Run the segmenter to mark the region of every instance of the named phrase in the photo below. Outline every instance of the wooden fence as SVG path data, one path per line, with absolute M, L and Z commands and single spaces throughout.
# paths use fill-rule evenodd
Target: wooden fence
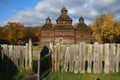
M 93 73 L 107 73 L 120 72 L 120 44 L 107 44 L 109 43 L 103 44 L 98 44 L 97 42 L 93 44 L 86 44 L 83 42 L 81 42 L 81 43 L 68 46 L 62 45 L 60 45 L 50 46 L 51 50 L 53 50 L 52 57 L 52 71 L 59 71 L 79 73 L 86 73 L 84 72 Z
M 11 59 L 11 63 L 12 61 L 17 68 L 19 66 L 27 68 L 30 67 L 28 68 L 32 69 L 32 42 L 30 39 L 28 44 L 27 42 L 25 46 L 19 45 L 16 46 L 12 45 L 6 45 L 8 44 L 1 45 L 0 51 L 2 56 L 1 57 L 0 55 L 0 60 L 1 58 L 2 60 L 5 64 L 6 65 L 9 67 L 9 61 L 5 61 L 7 60 L 3 58 L 7 57 L 10 61 Z

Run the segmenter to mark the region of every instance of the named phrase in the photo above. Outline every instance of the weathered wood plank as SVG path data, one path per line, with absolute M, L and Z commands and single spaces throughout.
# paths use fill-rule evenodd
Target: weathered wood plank
M 110 44 L 110 50 L 109 57 L 110 63 L 109 67 L 110 69 L 110 73 L 115 72 L 115 44 Z
M 28 43 L 29 49 L 29 66 L 32 70 L 32 54 L 33 56 L 32 51 L 32 42 L 30 38 L 29 41 L 29 45 Z
M 117 48 L 116 59 L 116 72 L 119 72 L 120 68 L 119 68 L 120 56 L 120 44 L 117 44 Z
M 99 71 L 101 74 L 103 67 L 103 63 L 102 65 L 103 61 L 103 51 L 104 47 L 103 49 L 103 44 L 99 44 Z
M 92 49 L 93 45 L 91 44 L 89 44 L 88 47 L 88 65 L 87 72 L 90 73 L 91 73 L 92 69 Z
M 25 50 L 25 66 L 27 69 L 28 65 L 28 55 L 29 57 L 28 52 L 28 43 L 26 43 Z
M 100 64 L 99 66 L 100 61 L 99 54 L 99 46 L 98 42 L 95 42 L 94 45 L 94 58 L 93 71 L 95 73 L 100 73 L 99 68 Z
M 104 46 L 106 47 L 104 47 L 105 49 L 105 62 L 104 60 L 105 64 L 104 73 L 109 73 L 110 66 L 109 55 L 110 51 L 109 48 L 109 44 L 107 42 Z
M 67 72 L 68 70 L 69 57 L 70 52 L 69 54 L 70 49 L 69 51 L 70 48 L 68 47 L 66 47 L 65 55 L 63 56 L 65 56 L 64 59 L 64 71 Z
M 80 56 L 80 70 L 79 68 L 80 72 L 81 73 L 85 73 L 85 43 L 84 42 L 80 42 L 80 50 L 79 48 Z
M 74 72 L 76 75 L 79 71 L 79 56 L 78 45 L 76 44 L 74 48 Z

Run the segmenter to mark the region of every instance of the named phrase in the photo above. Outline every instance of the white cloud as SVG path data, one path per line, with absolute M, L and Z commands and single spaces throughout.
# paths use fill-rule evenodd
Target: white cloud
M 4 22 L 0 23 L 1 24 L 2 24 L 8 21 L 13 21 L 23 23 L 25 25 L 39 25 L 44 24 L 45 20 L 49 15 L 53 22 L 58 18 L 61 13 L 60 12 L 60 11 L 64 5 L 68 10 L 68 14 L 74 19 L 72 20 L 75 20 L 79 19 L 80 16 L 82 16 L 87 20 L 86 22 L 87 24 L 91 24 L 92 22 L 95 18 L 97 16 L 104 13 L 111 12 L 115 14 L 115 16 L 116 14 L 115 19 L 120 20 L 120 18 L 117 18 L 116 17 L 120 15 L 119 12 L 120 14 L 120 5 L 119 7 L 120 0 L 96 0 L 98 1 L 94 0 L 45 0 L 38 2 L 35 7 L 31 9 L 27 9 L 17 12 L 15 16 L 11 17 L 7 20 Z M 73 21 L 74 23 L 76 22 L 74 21 Z

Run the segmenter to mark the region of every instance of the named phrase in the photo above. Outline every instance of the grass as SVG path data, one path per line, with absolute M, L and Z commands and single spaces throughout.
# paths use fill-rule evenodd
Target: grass
M 105 73 L 97 74 L 90 73 L 89 75 L 89 73 L 81 74 L 82 73 L 76 74 L 72 73 L 58 72 L 53 72 L 51 73 L 47 76 L 44 78 L 42 79 L 45 80 L 96 80 L 98 78 L 101 80 L 120 80 L 120 73 L 104 74 Z
M 38 46 L 34 46 L 32 47 L 33 51 L 40 51 L 41 47 L 42 48 L 39 44 Z

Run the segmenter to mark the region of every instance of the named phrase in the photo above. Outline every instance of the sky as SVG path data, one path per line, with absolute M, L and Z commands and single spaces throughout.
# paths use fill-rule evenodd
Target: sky
M 111 13 L 112 13 L 114 14 L 114 18 L 116 21 L 120 21 L 120 0 L 0 0 L 0 26 L 3 26 L 7 24 L 7 22 L 18 22 L 24 24 L 26 26 L 36 26 L 43 25 L 45 23 L 45 19 L 49 16 L 51 19 L 52 23 L 56 23 L 56 19 L 60 16 L 61 12 L 61 10 L 64 6 L 68 10 L 68 14 L 73 20 L 73 24 L 78 23 L 78 21 L 81 16 L 84 17 L 85 21 L 85 23 L 89 25 L 92 24 L 96 17 L 102 14 Z

